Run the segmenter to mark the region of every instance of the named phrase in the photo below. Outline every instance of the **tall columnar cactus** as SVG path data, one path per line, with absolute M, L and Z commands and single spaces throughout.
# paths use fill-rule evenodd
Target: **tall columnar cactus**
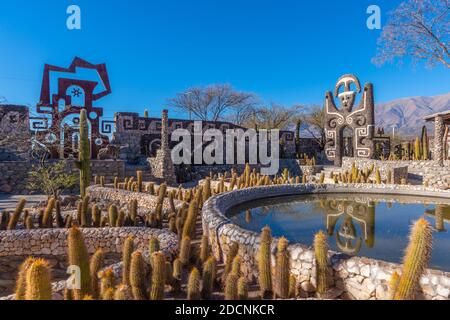
M 170 192 L 169 194 L 169 198 L 170 212 L 175 214 L 176 213 L 176 209 L 174 201 L 175 196 L 173 192 Z
M 134 199 L 130 201 L 129 210 L 129 214 L 132 222 L 134 226 L 137 226 L 138 220 L 137 221 L 138 213 L 138 201 L 135 199 Z
M 391 300 L 393 299 L 399 283 L 400 279 L 400 275 L 395 271 L 391 276 L 389 283 L 388 291 L 389 299 Z
M 26 204 L 26 199 L 23 198 L 19 200 L 19 201 L 12 216 L 10 217 L 7 229 L 10 230 L 14 230 L 16 227 L 21 215 L 24 208 Z
M 137 191 L 139 192 L 143 192 L 143 173 L 142 171 L 138 171 L 136 172 L 137 176 Z
M 421 160 L 422 156 L 421 146 L 420 144 L 420 140 L 417 136 L 414 145 L 414 150 L 415 160 Z
M 65 224 L 64 223 L 64 219 L 61 212 L 61 205 L 60 201 L 57 200 L 55 203 L 55 210 L 56 224 L 58 228 L 64 228 Z
M 195 230 L 195 226 L 197 221 L 198 209 L 198 202 L 194 200 L 190 202 L 187 218 L 184 225 L 183 232 L 183 236 L 187 236 L 188 237 L 193 238 Z
M 237 300 L 238 298 L 238 289 L 237 287 L 239 278 L 240 277 L 235 274 L 231 273 L 227 276 L 226 280 L 224 294 L 225 292 L 225 300 Z
M 47 228 L 51 228 L 52 227 L 53 219 L 53 212 L 55 205 L 56 200 L 54 198 L 50 198 L 44 212 L 42 223 L 43 227 Z
M 98 249 L 92 257 L 91 256 L 90 263 L 90 270 L 92 293 L 93 298 L 97 299 L 101 298 L 100 297 L 99 278 L 98 275 L 103 265 L 104 259 L 104 253 L 102 249 Z
M 74 290 L 74 299 L 79 300 L 83 299 L 83 297 L 92 293 L 92 285 L 90 273 L 89 258 L 88 251 L 85 244 L 83 236 L 79 228 L 73 227 L 69 230 L 68 237 L 68 258 L 70 266 L 75 266 L 79 267 L 80 272 L 79 277 L 79 283 L 80 287 Z
M 123 245 L 122 254 L 122 284 L 129 285 L 130 283 L 130 273 L 131 257 L 134 250 L 134 238 L 132 237 L 128 237 L 125 241 Z
M 201 295 L 200 288 L 200 274 L 198 269 L 197 268 L 193 268 L 189 276 L 188 282 L 187 295 L 187 299 L 190 300 L 200 300 Z
M 187 265 L 189 263 L 191 255 L 191 240 L 188 236 L 184 236 L 186 237 L 183 237 L 181 242 L 180 249 L 179 257 L 180 261 L 183 265 Z
M 276 256 L 275 281 L 275 293 L 278 298 L 284 299 L 288 298 L 289 292 L 289 287 L 290 265 L 290 256 L 288 250 L 287 251 L 288 245 L 288 240 L 283 237 L 279 239 L 278 248 Z
M 202 264 L 206 262 L 210 255 L 209 239 L 208 238 L 206 235 L 202 236 L 202 237 L 200 249 L 200 261 Z
M 80 121 L 79 144 L 79 159 L 76 163 L 80 173 L 80 195 L 83 199 L 86 195 L 86 190 L 90 183 L 91 179 L 90 165 L 91 153 L 88 122 L 86 109 L 82 109 L 80 115 Z
M 119 301 L 123 301 L 132 300 L 133 298 L 133 296 L 130 287 L 122 284 L 117 287 L 114 293 L 114 300 Z
M 377 168 L 375 172 L 375 183 L 379 185 L 380 184 L 382 183 L 381 174 L 379 169 Z
M 149 241 L 149 255 L 150 257 L 155 253 L 159 251 L 160 251 L 160 243 L 157 237 L 152 236 Z M 152 265 L 152 262 L 151 263 Z
M 272 283 L 271 248 L 272 237 L 271 234 L 271 230 L 268 226 L 262 229 L 261 237 L 261 241 L 258 256 L 259 286 L 260 284 L 261 297 L 264 299 L 270 298 L 272 294 Z
M 21 264 L 19 268 L 18 277 L 16 282 L 15 295 L 15 300 L 25 300 L 27 281 L 26 283 L 27 272 L 31 265 L 34 263 L 35 259 L 31 257 L 29 257 Z
M 181 262 L 178 258 L 174 260 L 173 265 L 173 277 L 172 288 L 173 292 L 179 292 L 181 289 L 181 284 L 183 268 L 183 264 Z
M 110 288 L 106 290 L 105 291 L 102 296 L 102 299 L 106 301 L 109 301 L 114 300 L 115 292 L 116 291 L 112 288 Z
M 99 207 L 97 206 L 99 205 L 94 204 L 92 207 L 92 219 L 91 217 L 93 227 L 98 228 L 100 227 L 101 219 L 101 212 Z
M 49 264 L 46 260 L 40 259 L 36 259 L 31 265 L 28 269 L 26 276 L 26 287 L 25 300 L 52 300 L 52 292 L 50 272 L 50 268 Z
M 222 278 L 223 282 L 225 282 L 229 273 L 231 273 L 233 266 L 233 262 L 239 251 L 239 247 L 238 243 L 234 242 L 233 242 L 230 247 L 226 255 L 225 264 L 225 265 Z
M 100 294 L 103 300 L 112 300 L 108 298 L 111 290 L 113 294 L 115 290 L 116 281 L 114 272 L 112 268 L 108 268 L 108 269 L 102 271 L 100 274 L 101 281 L 100 282 Z
M 119 187 L 119 179 L 118 177 L 114 177 L 114 183 L 113 181 L 114 189 L 118 189 Z
M 211 296 L 215 280 L 216 272 L 216 261 L 214 257 L 210 257 L 204 264 L 203 267 L 202 288 L 201 295 L 203 299 L 209 299 Z
M 324 232 L 320 231 L 315 235 L 314 242 L 314 248 L 316 268 L 316 275 L 317 291 L 318 295 L 324 295 L 328 290 L 328 247 L 327 236 Z
M 152 277 L 150 293 L 150 300 L 163 300 L 164 298 L 165 276 L 166 275 L 165 270 L 165 258 L 164 254 L 160 252 L 157 252 L 152 255 L 153 263 Z
M 301 126 L 301 122 L 299 119 L 296 124 L 295 138 L 296 154 L 298 159 L 300 159 L 301 155 L 300 154 L 301 139 L 300 136 Z
M 428 160 L 429 158 L 429 152 L 427 128 L 426 126 L 423 126 L 422 131 L 422 138 L 421 136 L 422 144 L 422 159 L 424 160 Z
M 81 227 L 87 227 L 89 226 L 88 215 L 90 199 L 90 197 L 86 195 L 87 196 L 83 197 L 81 209 L 80 223 Z
M 290 275 L 289 280 L 289 294 L 288 298 L 291 299 L 295 299 L 297 296 L 297 277 L 296 279 L 295 275 Z
M 132 254 L 131 260 L 130 273 L 129 277 L 132 293 L 134 300 L 147 300 L 146 294 L 145 275 L 145 262 L 142 256 L 141 252 L 137 251 Z
M 231 272 L 239 277 L 241 276 L 241 266 L 242 260 L 240 256 L 238 255 L 234 257 L 232 265 Z
M 167 186 L 164 182 L 160 187 L 158 191 L 158 203 L 162 205 L 163 205 L 165 197 L 166 197 L 167 190 Z
M 432 227 L 424 218 L 420 218 L 414 225 L 411 231 L 409 242 L 404 259 L 401 277 L 396 291 L 394 297 L 395 300 L 406 300 L 413 299 L 415 291 L 419 285 L 420 278 L 428 264 L 431 255 L 432 243 Z
M 248 286 L 246 278 L 242 276 L 242 277 L 239 278 L 237 285 L 237 290 L 238 300 L 248 300 Z
M 118 210 L 116 206 L 115 205 L 111 205 L 109 208 L 109 223 L 110 227 L 115 227 L 117 223 L 118 215 Z

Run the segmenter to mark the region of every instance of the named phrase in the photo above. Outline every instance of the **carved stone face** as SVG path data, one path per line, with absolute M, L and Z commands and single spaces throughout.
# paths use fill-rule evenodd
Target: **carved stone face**
M 347 112 L 351 112 L 352 109 L 355 101 L 356 96 L 356 92 L 352 91 L 348 91 L 350 92 L 344 92 L 340 94 L 339 95 L 339 99 L 340 99 L 343 110 Z

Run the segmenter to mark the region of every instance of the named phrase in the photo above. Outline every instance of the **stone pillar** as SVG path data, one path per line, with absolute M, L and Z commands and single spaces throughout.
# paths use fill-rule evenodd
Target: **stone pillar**
M 435 119 L 435 128 L 434 155 L 435 159 L 434 159 L 437 164 L 442 167 L 444 166 L 444 153 L 443 138 L 445 126 L 444 125 L 444 121 L 442 117 L 443 116 L 437 116 Z
M 161 147 L 158 151 L 155 159 L 151 161 L 152 173 L 155 178 L 161 179 L 165 181 L 168 185 L 174 185 L 177 183 L 174 165 L 171 156 L 171 152 L 169 144 L 169 125 L 168 110 L 163 110 L 162 116 L 161 131 Z

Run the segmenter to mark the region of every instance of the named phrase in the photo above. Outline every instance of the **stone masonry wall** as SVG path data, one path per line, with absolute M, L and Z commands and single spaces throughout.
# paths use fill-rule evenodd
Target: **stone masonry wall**
M 253 188 L 235 191 L 211 198 L 204 206 L 202 211 L 204 232 L 209 236 L 214 255 L 220 260 L 225 260 L 231 244 L 236 241 L 239 245 L 240 255 L 243 259 L 242 271 L 249 280 L 257 279 L 258 275 L 256 257 L 260 243 L 260 238 L 259 234 L 246 230 L 232 223 L 224 214 L 233 206 L 261 198 L 288 195 L 315 193 L 379 193 L 399 195 L 415 195 L 450 198 L 450 192 L 415 186 L 399 186 L 395 185 L 379 186 L 364 184 L 352 185 L 288 185 Z M 393 271 L 401 271 L 401 265 L 362 257 L 348 257 L 335 252 L 329 252 L 331 288 L 331 298 L 371 300 L 382 300 L 388 298 L 388 284 Z M 316 287 L 314 254 L 312 248 L 299 244 L 291 244 L 288 249 L 291 257 L 291 271 L 297 278 L 301 296 L 306 297 L 313 295 Z M 421 285 L 416 297 L 420 299 L 449 299 L 450 291 L 450 273 L 434 270 L 427 270 L 421 279 Z M 275 259 L 277 239 L 273 239 L 272 246 L 273 263 Z

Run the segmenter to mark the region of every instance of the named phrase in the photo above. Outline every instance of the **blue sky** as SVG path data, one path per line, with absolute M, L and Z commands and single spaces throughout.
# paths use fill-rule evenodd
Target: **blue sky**
M 361 81 L 374 83 L 377 103 L 408 96 L 441 94 L 449 92 L 450 72 L 442 66 L 429 70 L 420 65 L 414 69 L 411 65 L 375 67 L 370 61 L 375 52 L 379 31 L 372 31 L 366 28 L 366 8 L 374 3 L 381 7 L 384 24 L 387 12 L 397 6 L 401 1 L 387 0 L 368 1 L 364 0 L 314 1 L 284 0 L 195 0 L 185 1 L 163 0 L 152 1 L 136 0 L 93 0 L 49 1 L 14 0 L 0 2 L 0 96 L 4 96 L 12 103 L 35 105 L 38 101 L 44 63 L 67 67 L 75 55 L 94 63 L 107 62 L 113 93 L 96 104 L 105 108 L 107 117 L 120 110 L 141 112 L 147 107 L 155 117 L 165 105 L 168 98 L 191 86 L 215 83 L 229 83 L 239 90 L 255 92 L 265 101 L 289 105 L 298 103 L 309 104 L 322 104 L 325 91 L 332 89 L 338 77 L 345 73 L 356 73 Z M 82 11 L 82 31 L 69 31 L 66 27 L 66 9 L 71 4 L 78 4 Z

